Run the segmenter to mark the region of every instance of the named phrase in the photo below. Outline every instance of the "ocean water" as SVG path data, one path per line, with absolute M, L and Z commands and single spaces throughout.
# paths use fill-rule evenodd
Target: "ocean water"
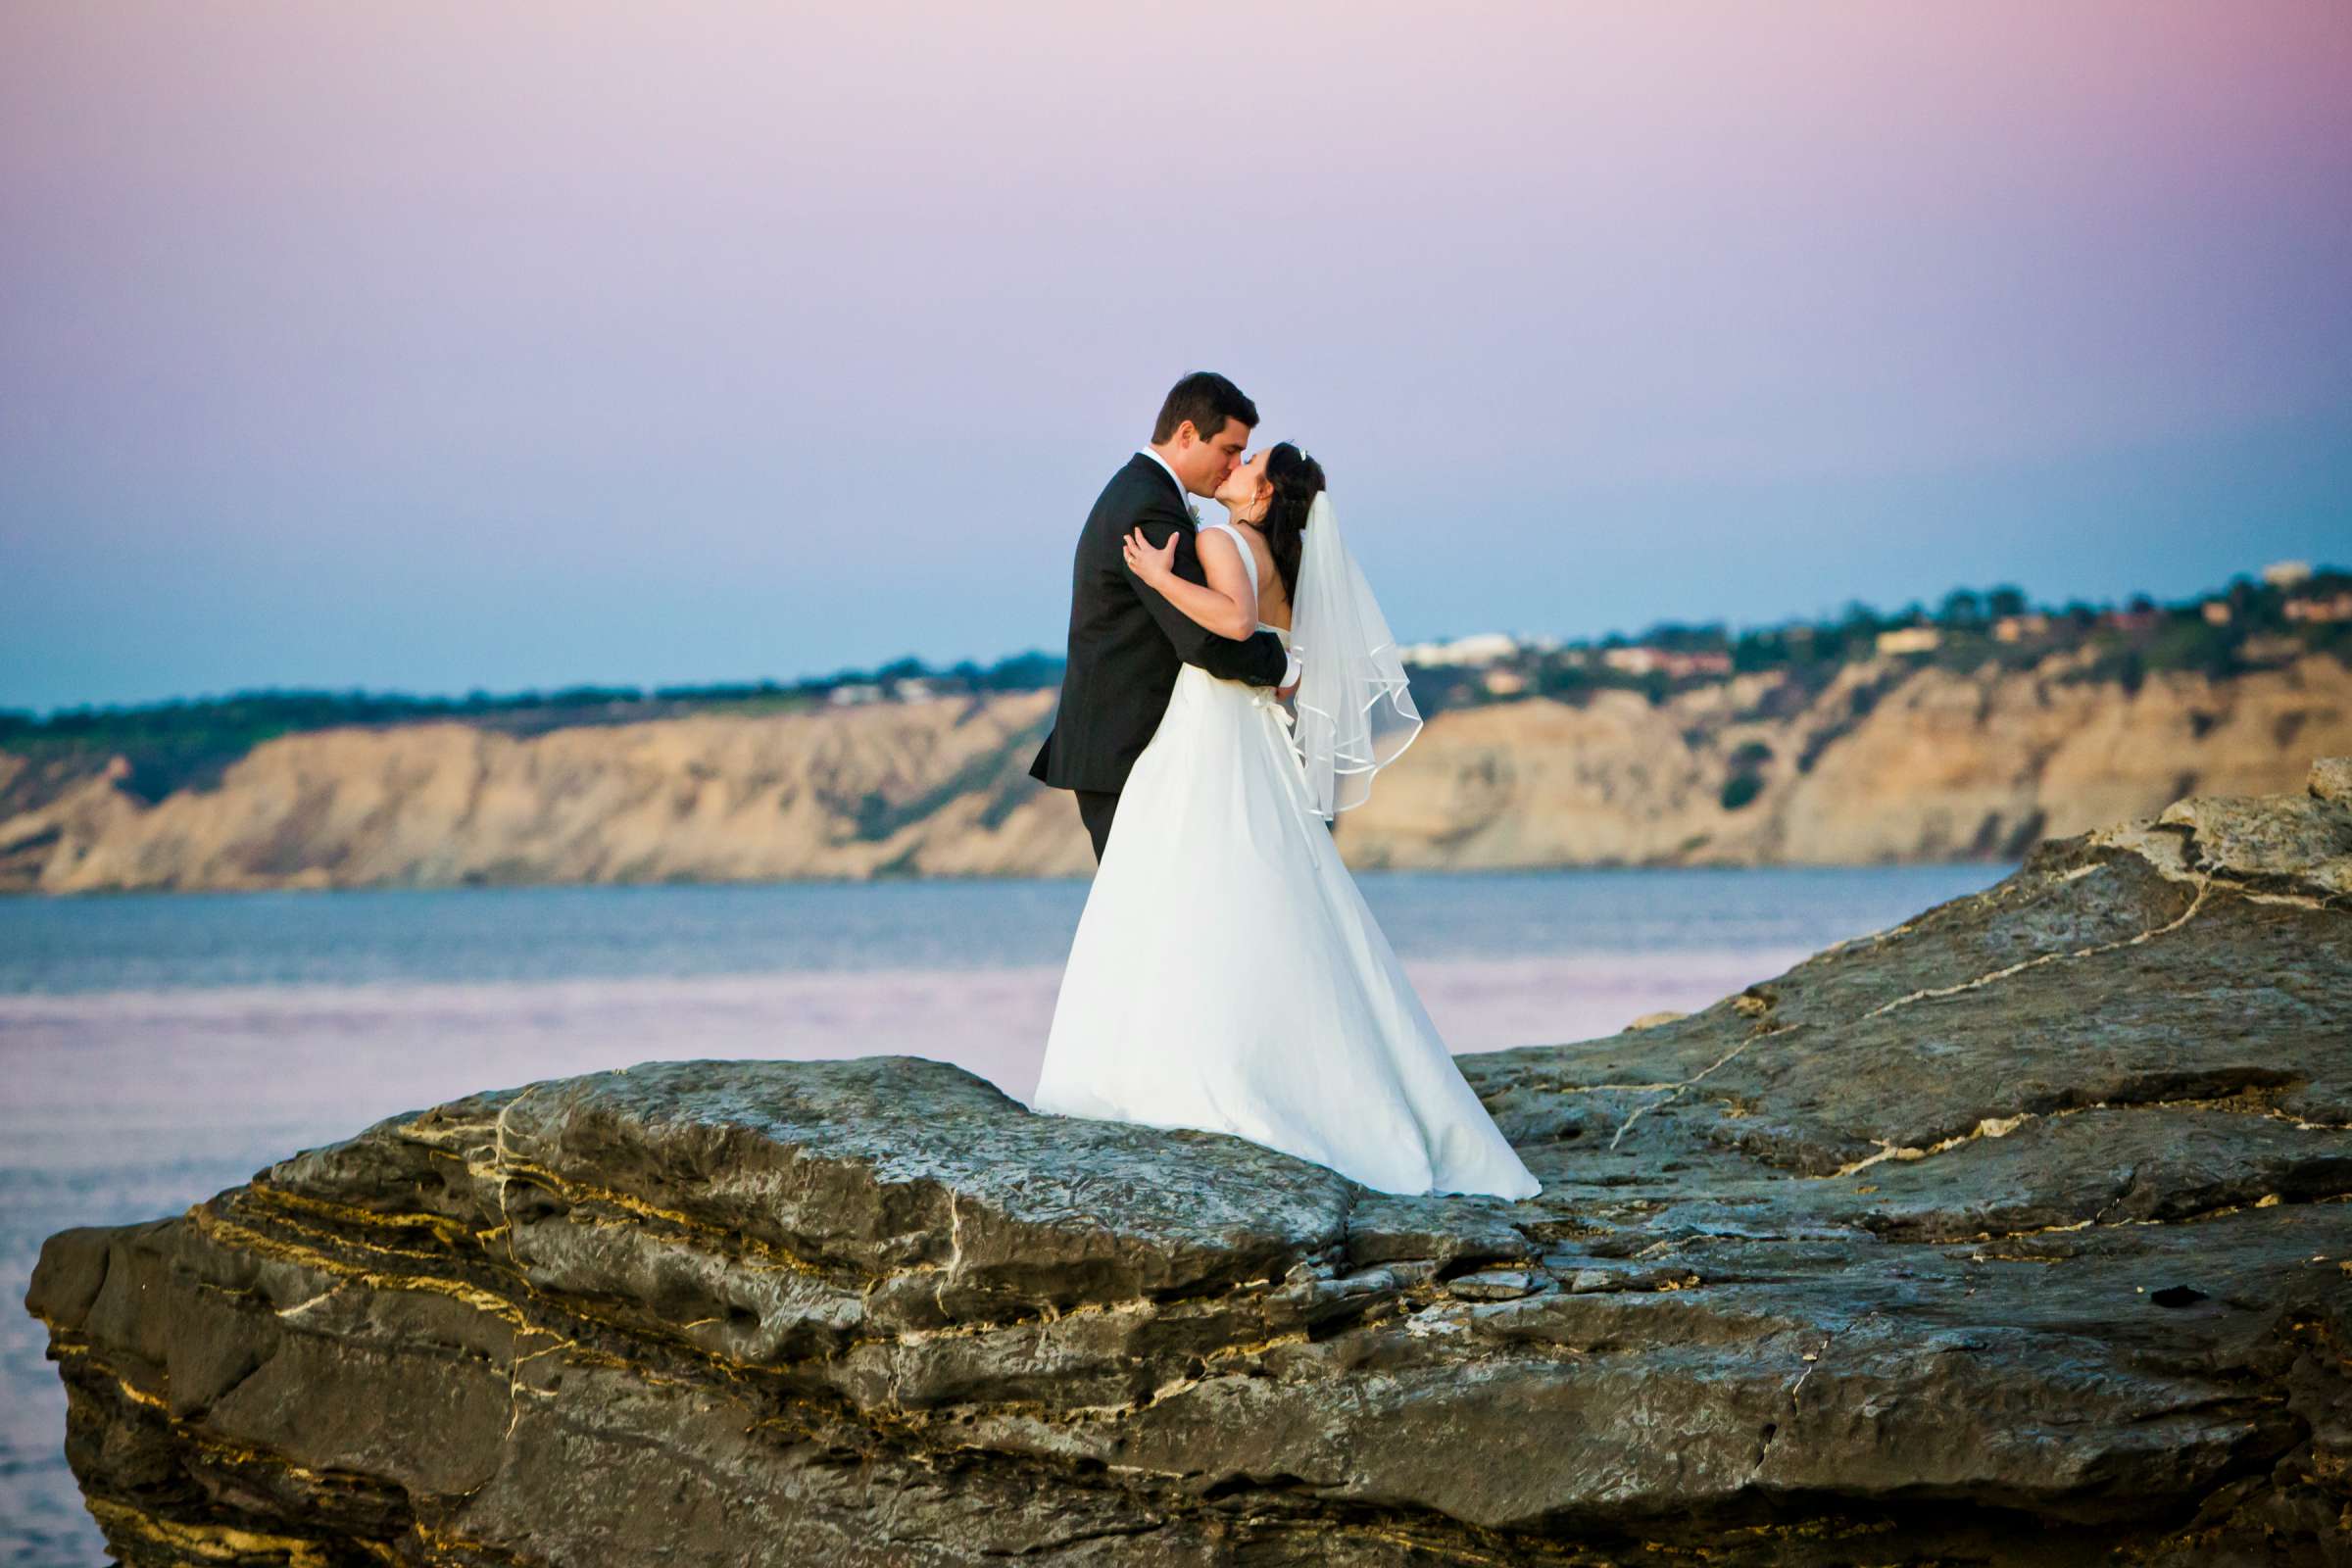
M 66 1226 L 120 1223 L 174 1213 L 296 1151 L 344 1138 L 372 1121 L 472 1092 L 660 1058 L 918 1054 L 956 1062 L 1025 1100 L 1033 1089 L 1059 970 L 1086 896 L 1084 882 L 961 882 L 107 896 L 69 900 L 0 899 L 0 1269 L 11 1294 L 0 1327 L 0 1563 L 77 1568 L 106 1559 L 62 1455 L 65 1402 L 39 1325 L 20 1305 L 43 1237 Z M 1695 1009 L 1819 951 L 1995 882 L 2012 867 L 1975 863 L 1903 867 L 1365 874 L 1359 885 L 1456 1053 L 1593 1038 L 1656 1008 Z

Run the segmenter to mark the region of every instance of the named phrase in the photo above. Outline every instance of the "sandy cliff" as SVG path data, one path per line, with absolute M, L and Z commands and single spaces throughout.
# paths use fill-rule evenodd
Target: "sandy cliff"
M 767 717 L 708 716 L 566 729 L 522 739 L 455 722 L 313 732 L 269 741 L 229 767 L 217 789 L 179 792 L 146 808 L 99 780 L 83 780 L 49 805 L 0 824 L 0 856 L 24 841 L 46 839 L 38 855 L 15 857 L 15 876 L 45 891 L 865 877 L 880 873 L 1057 874 L 1092 863 L 1066 799 L 1038 790 L 1024 771 L 1051 714 L 1053 695 L 1038 692 L 972 704 L 943 702 Z
M 452 722 L 306 733 L 267 742 L 230 766 L 218 786 L 143 804 L 103 771 L 33 781 L 17 759 L 0 755 L 0 888 L 48 891 L 978 875 L 1084 875 L 1093 862 L 1068 797 L 1035 787 L 1025 769 L 1052 717 L 1052 693 L 761 716 L 707 715 L 514 736 Z M 2257 793 L 2291 788 L 2313 757 L 2352 750 L 2352 670 L 2323 655 L 2222 681 L 2181 674 L 2152 675 L 2137 690 L 2063 679 L 2064 667 L 1973 675 L 1858 663 L 1809 699 L 1775 675 L 1749 675 L 1655 706 L 1637 694 L 1606 691 L 1581 707 L 1537 700 L 1441 713 L 1340 833 L 1342 847 L 1357 866 L 1492 867 L 1587 863 L 1832 863 L 2022 855 L 2034 841 L 2156 808 L 2188 792 Z M 1727 808 L 1725 785 L 1741 774 L 1755 778 L 1753 799 Z
M 1434 722 L 1345 827 L 1351 862 L 1361 865 L 1482 867 L 1589 862 L 1829 863 L 2020 856 L 2036 840 L 2151 809 L 2189 792 L 2261 793 L 2292 788 L 2312 758 L 2352 748 L 2352 671 L 2327 658 L 2221 681 L 2186 675 L 2152 676 L 2133 694 L 2111 683 L 2067 683 L 2058 669 L 1969 676 L 1930 669 L 1907 675 L 1882 664 L 1853 664 L 1812 701 L 1777 718 L 1775 680 L 1750 676 L 1654 708 L 1635 693 L 1605 692 L 1581 710 L 1542 701 L 1463 710 Z M 1753 765 L 1761 790 L 1747 805 L 1726 809 L 1722 793 L 1743 746 L 1769 754 Z

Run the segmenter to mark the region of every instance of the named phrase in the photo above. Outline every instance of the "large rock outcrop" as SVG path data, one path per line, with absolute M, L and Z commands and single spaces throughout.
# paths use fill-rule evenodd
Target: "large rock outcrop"
M 208 787 L 176 789 L 152 805 L 134 796 L 128 764 L 34 767 L 0 751 L 0 891 L 164 890 L 1087 874 L 1094 860 L 1067 796 L 1038 787 L 1025 771 L 1054 714 L 1052 692 L 776 714 L 710 713 L 513 735 L 453 720 L 290 734 L 257 745 Z M 1653 703 L 1633 691 L 1604 691 L 1578 705 L 1539 699 L 1441 712 L 1339 830 L 1342 853 L 1357 867 L 1464 868 L 1588 864 L 1833 863 L 2018 858 L 2034 840 L 2151 810 L 2188 792 L 2247 794 L 2291 788 L 2311 756 L 2352 750 L 2352 667 L 2323 653 L 2225 678 L 2162 671 L 2135 687 L 2082 678 L 2062 657 L 2032 669 L 1963 672 L 1878 660 L 1846 664 L 1824 690 L 1808 691 L 1782 673 L 1745 674 Z
M 678 1061 L 495 1091 L 383 1122 L 161 1221 L 52 1237 L 29 1291 L 72 1396 L 68 1456 L 124 1563 L 1427 1564 L 1442 1563 L 2352 1562 L 2352 761 L 2319 764 L 2304 795 L 2185 800 L 2153 817 L 2041 846 L 2016 875 L 1684 1017 L 1600 1040 L 1465 1058 L 1465 1069 L 1547 1188 L 1532 1201 L 1383 1196 L 1237 1139 L 1036 1115 L 959 1069 L 908 1057 L 831 1062 Z

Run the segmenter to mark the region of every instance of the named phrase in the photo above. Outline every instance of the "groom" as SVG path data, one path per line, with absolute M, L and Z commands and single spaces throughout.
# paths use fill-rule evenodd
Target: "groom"
M 1123 538 L 1138 527 L 1154 549 L 1175 538 L 1174 573 L 1205 587 L 1194 540 L 1196 517 L 1187 494 L 1209 498 L 1231 473 L 1258 417 L 1254 404 L 1224 376 L 1204 371 L 1184 376 L 1163 401 L 1149 447 L 1138 452 L 1104 486 L 1085 523 L 1075 553 L 1065 675 L 1056 721 L 1029 771 L 1048 786 L 1072 790 L 1100 862 L 1128 772 L 1158 727 L 1182 663 L 1193 663 L 1217 676 L 1290 693 L 1298 681 L 1298 663 L 1271 631 L 1238 641 L 1207 632 L 1132 573 L 1124 563 Z

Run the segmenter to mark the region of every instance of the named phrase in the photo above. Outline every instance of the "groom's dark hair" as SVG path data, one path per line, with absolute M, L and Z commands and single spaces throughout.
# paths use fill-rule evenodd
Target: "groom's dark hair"
M 1150 438 L 1154 445 L 1170 440 L 1180 425 L 1190 419 L 1201 441 L 1213 440 L 1222 430 L 1228 417 L 1252 428 L 1259 421 L 1255 405 L 1231 380 L 1215 372 L 1196 371 L 1181 378 L 1166 396 Z

